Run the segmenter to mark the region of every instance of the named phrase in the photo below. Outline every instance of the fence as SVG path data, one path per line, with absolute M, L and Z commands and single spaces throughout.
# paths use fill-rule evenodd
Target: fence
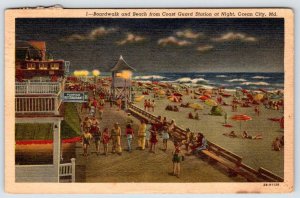
M 52 113 L 58 115 L 59 113 L 59 108 L 62 102 L 62 101 L 59 97 L 55 96 L 34 97 L 27 96 L 16 96 L 15 99 L 15 112 L 18 113 Z
M 15 91 L 16 95 L 25 94 L 58 94 L 63 90 L 64 82 L 16 82 L 15 87 Z
M 59 177 L 62 177 L 71 176 L 71 180 L 73 184 L 75 181 L 75 158 L 72 158 L 71 161 L 71 163 L 68 163 L 60 164 L 59 171 Z

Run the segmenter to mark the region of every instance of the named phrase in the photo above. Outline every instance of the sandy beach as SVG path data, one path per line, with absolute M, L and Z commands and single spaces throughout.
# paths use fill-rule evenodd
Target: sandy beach
M 259 105 L 260 113 L 259 117 L 255 114 L 254 107 L 242 107 L 238 106 L 237 112 L 232 112 L 232 106 L 222 106 L 223 110 L 227 113 L 227 123 L 233 126 L 230 128 L 224 126 L 224 116 L 214 116 L 209 114 L 212 107 L 205 104 L 199 99 L 191 99 L 191 95 L 187 95 L 183 94 L 182 99 L 182 104 L 187 102 L 200 104 L 203 106 L 203 110 L 197 110 L 200 119 L 198 120 L 188 118 L 188 113 L 192 112 L 195 116 L 195 109 L 179 107 L 180 103 L 171 102 L 166 96 L 155 98 L 155 107 L 154 112 L 149 111 L 155 115 L 160 115 L 163 117 L 167 117 L 168 121 L 174 119 L 177 125 L 183 128 L 189 128 L 194 132 L 202 132 L 208 140 L 242 157 L 244 163 L 256 169 L 263 167 L 271 171 L 280 176 L 283 176 L 284 156 L 283 150 L 277 151 L 272 150 L 272 143 L 275 138 L 283 136 L 283 129 L 280 128 L 280 124 L 277 122 L 270 121 L 269 118 L 279 118 L 283 116 L 283 110 L 266 109 L 262 104 Z M 251 135 L 261 134 L 263 138 L 258 140 L 246 139 L 240 137 L 234 138 L 222 135 L 224 134 L 234 130 L 237 135 L 240 135 L 245 130 Z M 253 120 L 239 122 L 231 119 L 232 115 L 245 114 L 251 117 Z M 144 96 L 143 100 L 134 102 L 134 104 L 144 109 L 144 99 L 149 99 L 153 100 L 153 92 L 150 91 L 150 94 Z M 179 112 L 169 111 L 165 110 L 166 105 L 177 105 L 179 109 Z M 231 105 L 232 96 L 227 98 L 223 97 L 223 101 L 224 101 Z M 136 96 L 140 96 L 145 89 L 135 91 Z M 234 94 L 230 92 L 225 90 L 226 93 Z M 214 96 L 212 99 L 217 100 Z

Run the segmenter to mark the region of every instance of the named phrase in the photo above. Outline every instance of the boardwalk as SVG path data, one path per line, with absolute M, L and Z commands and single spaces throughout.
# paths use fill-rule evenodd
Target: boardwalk
M 101 155 L 97 156 L 95 152 L 95 147 L 93 143 L 90 148 L 90 155 L 87 157 L 82 156 L 82 149 L 79 143 L 76 146 L 76 182 L 157 182 L 238 182 L 246 181 L 240 177 L 229 177 L 226 171 L 218 165 L 212 165 L 205 161 L 199 159 L 194 156 L 188 156 L 182 163 L 182 173 L 180 178 L 177 178 L 168 174 L 172 171 L 172 161 L 171 163 L 173 147 L 172 142 L 169 142 L 169 149 L 165 152 L 161 150 L 162 146 L 162 140 L 160 139 L 157 147 L 156 154 L 150 153 L 146 149 L 145 151 L 135 150 L 131 153 L 126 152 L 127 145 L 125 136 L 122 136 L 122 144 L 123 152 L 122 156 L 110 153 L 108 156 Z M 122 129 L 122 134 L 124 134 L 125 124 L 127 114 L 123 111 L 117 111 L 116 107 L 110 108 L 106 103 L 103 115 L 103 119 L 100 123 L 102 131 L 104 127 L 112 128 L 114 122 L 119 122 Z M 133 117 L 134 123 L 134 129 L 136 133 L 139 121 Z M 137 140 L 133 139 L 133 148 L 137 147 Z M 101 144 L 101 152 L 103 152 L 103 148 Z M 111 147 L 109 147 L 109 151 L 111 151 Z

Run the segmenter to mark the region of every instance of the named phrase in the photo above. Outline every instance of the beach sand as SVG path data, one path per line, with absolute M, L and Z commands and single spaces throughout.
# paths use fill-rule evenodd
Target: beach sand
M 281 129 L 279 123 L 268 120 L 268 118 L 281 118 L 283 115 L 283 110 L 278 110 L 266 109 L 261 103 L 260 108 L 260 116 L 255 115 L 254 107 L 245 108 L 238 106 L 238 112 L 231 112 L 231 106 L 221 106 L 227 113 L 227 123 L 233 125 L 232 129 L 223 126 L 224 122 L 224 116 L 217 116 L 209 115 L 211 107 L 206 105 L 198 99 L 191 99 L 191 95 L 183 95 L 183 103 L 189 102 L 191 103 L 195 102 L 200 104 L 205 108 L 202 110 L 197 110 L 200 120 L 196 120 L 188 119 L 188 113 L 191 112 L 195 115 L 194 109 L 179 107 L 179 112 L 167 111 L 165 109 L 166 105 L 170 104 L 179 106 L 180 103 L 171 102 L 165 97 L 159 99 L 155 99 L 155 109 L 152 113 L 155 115 L 160 115 L 163 117 L 167 117 L 168 121 L 174 119 L 177 125 L 185 129 L 188 127 L 194 132 L 202 132 L 208 140 L 242 157 L 244 163 L 256 169 L 263 167 L 278 175 L 283 177 L 284 173 L 284 154 L 283 150 L 279 151 L 273 151 L 271 146 L 274 139 L 283 135 L 283 129 Z M 221 134 L 229 132 L 233 130 L 238 134 L 245 130 L 251 135 L 262 134 L 263 139 L 259 140 L 255 140 L 238 138 L 230 138 Z M 229 118 L 237 114 L 245 114 L 253 118 L 249 121 L 242 121 L 240 131 L 240 121 L 235 121 Z M 153 99 L 153 95 L 151 92 L 150 95 L 145 97 L 142 101 L 133 103 L 143 109 L 144 99 Z M 229 104 L 231 104 L 232 97 L 227 98 L 222 98 Z M 135 95 L 137 96 L 142 95 L 141 91 L 136 91 Z

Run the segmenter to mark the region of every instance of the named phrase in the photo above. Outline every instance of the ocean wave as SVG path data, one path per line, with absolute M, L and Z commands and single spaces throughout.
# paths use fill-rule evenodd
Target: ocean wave
M 165 79 L 167 78 L 162 76 L 156 75 L 147 75 L 145 76 L 135 76 L 134 79 L 139 80 L 149 80 L 153 79 L 156 80 Z
M 226 78 L 228 76 L 224 75 L 216 75 L 217 78 Z
M 246 82 L 247 80 L 240 78 L 241 79 L 235 79 L 227 80 L 225 81 L 232 82 Z
M 268 79 L 272 77 L 259 76 L 255 76 L 251 78 L 256 79 Z
M 262 86 L 266 86 L 270 84 L 266 82 L 244 82 L 240 84 L 245 85 L 253 85 Z
M 180 78 L 176 80 L 175 81 L 175 82 L 182 83 L 192 83 L 196 84 L 194 83 L 205 82 L 205 83 L 209 82 L 209 81 L 203 78 L 198 78 L 192 79 L 188 77 L 182 77 L 184 78 Z

